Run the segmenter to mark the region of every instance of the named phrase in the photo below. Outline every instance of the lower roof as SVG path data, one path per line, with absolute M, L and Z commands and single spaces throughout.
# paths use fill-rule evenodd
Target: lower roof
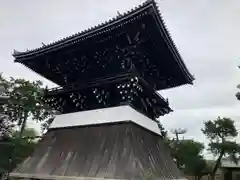
M 110 107 L 114 107 L 125 104 L 130 105 L 143 114 L 152 119 L 160 118 L 158 117 L 169 113 L 172 111 L 167 100 L 164 99 L 159 93 L 155 92 L 149 84 L 142 79 L 135 76 L 130 76 L 126 74 L 122 76 L 103 83 L 89 84 L 80 85 L 76 86 L 60 87 L 48 90 L 45 94 L 45 100 L 48 105 L 53 109 L 57 110 L 63 114 L 104 108 Z
M 120 124 L 116 124 L 78 127 L 74 128 L 54 129 L 49 130 L 38 144 L 33 154 L 30 156 L 15 169 L 10 175 L 11 177 L 20 178 L 47 179 L 51 180 L 54 179 L 80 179 L 87 179 L 91 180 L 106 179 L 138 180 L 148 178 L 151 174 L 154 180 L 168 180 L 181 179 L 183 176 L 174 163 L 167 148 L 158 135 L 145 130 L 136 124 L 130 123 L 122 123 Z
M 134 109 L 128 105 L 124 105 L 124 106 L 113 107 L 109 108 L 105 108 L 94 110 L 85 111 L 73 113 L 57 115 L 50 127 L 52 129 L 57 128 L 76 127 L 83 126 L 87 126 L 101 124 L 108 124 L 120 122 L 132 122 L 139 125 L 144 128 L 149 130 L 155 133 L 160 135 L 160 131 L 156 122 L 144 115 L 138 112 Z
M 128 179 L 110 178 L 102 178 L 86 177 L 80 177 L 64 176 L 57 176 L 43 175 L 29 174 L 15 173 L 11 173 L 11 177 L 23 178 L 32 179 L 50 180 L 64 180 L 62 179 L 67 180 L 126 180 Z M 179 178 L 177 179 L 170 179 L 173 180 L 188 180 L 185 178 Z

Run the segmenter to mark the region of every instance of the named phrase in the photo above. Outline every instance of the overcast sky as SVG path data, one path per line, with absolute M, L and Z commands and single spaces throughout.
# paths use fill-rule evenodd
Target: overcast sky
M 216 118 L 218 116 L 232 117 L 236 122 L 240 130 L 240 118 L 239 116 L 240 104 L 236 99 L 234 95 L 237 90 L 236 85 L 240 80 L 240 71 L 236 68 L 240 62 L 239 58 L 240 50 L 240 0 L 163 0 L 158 2 L 167 26 L 187 66 L 196 79 L 193 86 L 185 86 L 161 92 L 166 98 L 169 98 L 170 104 L 174 112 L 160 119 L 167 129 L 182 127 L 188 129 L 186 136 L 201 141 L 205 141 L 200 130 L 203 124 L 203 121 Z M 18 64 L 14 64 L 12 55 L 13 49 L 21 51 L 41 46 L 41 42 L 48 43 L 52 41 L 57 40 L 95 25 L 117 15 L 117 11 L 124 12 L 144 1 L 141 0 L 50 0 L 33 1 L 31 0 L 0 0 L 0 71 L 6 76 L 22 77 L 28 79 L 43 79 L 26 68 Z M 43 81 L 50 85 L 48 81 Z

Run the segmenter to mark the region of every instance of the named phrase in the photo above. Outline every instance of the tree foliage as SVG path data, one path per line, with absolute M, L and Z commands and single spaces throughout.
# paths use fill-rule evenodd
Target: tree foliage
M 160 131 L 160 133 L 163 139 L 167 138 L 167 131 L 159 121 L 158 120 L 157 124 Z
M 209 150 L 213 155 L 217 157 L 217 159 L 213 168 L 211 172 L 211 176 L 213 180 L 215 177 L 216 172 L 219 167 L 221 163 L 222 158 L 225 156 L 230 156 L 235 163 L 239 162 L 238 161 L 238 157 L 240 150 L 240 146 L 234 140 L 235 137 L 237 137 L 238 133 L 236 128 L 234 124 L 234 121 L 229 118 L 221 118 L 219 117 L 215 120 L 210 120 L 205 122 L 202 131 L 204 134 L 208 139 L 210 141 L 208 145 L 209 149 Z
M 21 129 L 19 135 L 21 137 L 23 131 L 27 123 L 27 120 L 31 118 L 33 120 L 37 122 L 41 122 L 42 123 L 51 121 L 54 117 L 52 112 L 50 108 L 44 103 L 44 92 L 45 92 L 42 86 L 42 82 L 40 81 L 29 81 L 22 79 L 18 79 L 10 78 L 10 80 L 8 80 L 4 79 L 6 89 L 7 89 L 6 95 L 9 97 L 8 102 L 4 107 L 4 112 L 12 121 L 17 123 L 17 124 L 20 128 Z M 43 127 L 47 127 L 46 125 Z
M 34 149 L 36 144 L 36 141 L 25 138 L 27 139 L 15 137 L 19 132 L 13 132 L 12 134 L 4 139 L 0 140 L 0 178 L 3 173 L 4 173 L 12 171 L 16 166 L 16 165 L 20 163 L 33 152 Z M 23 133 L 23 135 L 29 136 L 36 136 L 36 132 L 32 129 L 30 129 L 26 128 Z
M 1 86 L 5 91 L 1 94 L 8 98 L 1 98 L 0 105 L 0 174 L 11 171 L 18 164 L 28 156 L 30 155 L 34 148 L 36 143 L 36 133 L 34 129 L 26 128 L 28 119 L 30 119 L 41 123 L 43 129 L 48 128 L 54 117 L 52 111 L 44 102 L 44 90 L 40 81 L 27 81 L 23 79 L 13 79 L 15 78 L 5 79 L 0 73 L 0 82 Z
M 1 135 L 0 144 L 0 174 L 8 172 L 12 170 L 18 164 L 31 154 L 35 146 L 36 142 L 36 132 L 32 129 L 26 129 L 27 121 L 30 119 L 43 124 L 43 129 L 48 127 L 50 123 L 54 117 L 52 112 L 50 108 L 44 103 L 44 90 L 40 81 L 34 81 L 30 82 L 23 79 L 13 79 L 15 78 L 5 79 L 0 74 L 0 78 L 1 84 L 5 90 L 4 94 L 7 98 L 0 102 L 0 137 Z M 20 132 L 15 130 L 20 129 Z
M 174 140 L 172 141 L 171 150 L 173 158 L 176 159 L 178 165 L 180 169 L 182 169 L 186 174 L 195 176 L 200 178 L 201 177 L 207 172 L 207 165 L 205 160 L 203 156 L 202 157 L 202 153 L 204 149 L 204 145 L 201 143 L 197 142 L 193 140 L 187 140 L 181 139 L 183 140 Z
M 0 140 L 6 137 L 8 137 L 11 132 L 13 127 L 13 123 L 10 122 L 8 117 L 2 114 L 1 113 L 0 111 Z
M 1 73 L 0 76 L 0 140 L 5 137 L 8 136 L 12 128 L 13 124 L 11 123 L 6 115 L 4 115 L 4 103 L 5 105 L 7 103 L 7 99 L 5 95 L 5 90 L 4 83 Z

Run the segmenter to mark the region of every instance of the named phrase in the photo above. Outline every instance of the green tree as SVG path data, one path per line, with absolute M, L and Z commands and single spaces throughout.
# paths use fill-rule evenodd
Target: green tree
M 10 132 L 11 133 L 13 126 L 13 124 L 9 121 L 8 117 L 2 114 L 0 114 L 0 140 L 4 138 L 5 137 L 9 136 Z
M 36 138 L 39 138 L 34 130 L 26 128 L 28 118 L 34 120 L 43 124 L 43 128 L 47 128 L 54 117 L 52 111 L 44 102 L 44 90 L 40 81 L 34 81 L 30 82 L 23 79 L 13 79 L 15 78 L 6 79 L 0 74 L 1 87 L 4 87 L 5 92 L 3 93 L 6 98 L 1 98 L 0 105 L 0 174 L 4 172 L 8 172 L 12 170 L 18 164 L 28 156 L 30 155 L 34 148 L 36 143 Z M 20 131 L 13 131 L 13 129 L 20 129 Z M 18 128 L 12 127 L 17 124 Z
M 23 132 L 23 136 L 29 137 L 31 138 L 21 138 L 17 137 L 19 132 L 13 132 L 11 136 L 6 137 L 0 141 L 0 176 L 5 173 L 11 171 L 20 163 L 27 157 L 32 153 L 35 147 L 36 143 L 34 140 L 37 134 L 34 130 L 35 129 L 30 129 L 26 128 Z
M 167 131 L 159 121 L 157 121 L 157 124 L 160 131 L 160 133 L 163 139 L 167 138 L 167 134 L 168 136 Z
M 179 143 L 180 145 L 179 135 L 184 135 L 187 131 L 186 129 L 178 128 L 179 129 L 174 129 L 170 132 L 173 132 L 171 133 L 175 135 L 175 140 L 174 137 L 171 141 L 169 138 L 169 142 L 168 142 L 172 152 L 172 155 L 176 164 L 178 168 L 181 168 L 180 160 L 178 156 L 179 156 L 179 146 L 180 148 Z
M 5 84 L 1 74 L 0 75 L 0 140 L 6 136 L 8 136 L 11 131 L 13 124 L 11 123 L 6 115 L 4 115 L 4 105 L 6 104 L 8 99 L 6 95 L 5 94 L 6 90 L 4 84 Z
M 194 141 L 195 140 L 186 140 L 184 139 L 180 140 L 174 139 L 172 142 L 171 150 L 173 158 L 178 162 L 179 163 L 177 163 L 180 169 L 185 172 L 185 174 L 196 176 L 199 179 L 204 175 L 207 173 L 207 165 L 205 160 L 203 156 L 202 155 L 203 149 L 204 151 L 204 146 L 202 143 Z
M 7 103 L 4 109 L 5 114 L 14 122 L 16 122 L 20 129 L 19 136 L 20 138 L 26 126 L 28 119 L 32 118 L 31 119 L 44 124 L 44 122 L 49 122 L 49 119 L 53 119 L 53 114 L 51 110 L 44 102 L 44 93 L 45 91 L 42 86 L 42 82 L 40 81 L 29 81 L 22 79 L 18 79 L 10 78 L 10 80 L 8 80 L 4 79 L 5 85 L 7 91 L 6 93 L 9 98 Z
M 186 174 L 194 176 L 200 179 L 203 175 L 207 174 L 207 164 L 202 154 L 205 147 L 202 143 L 189 139 L 184 139 L 184 134 L 188 131 L 185 129 L 179 128 L 177 129 L 173 129 L 172 132 L 175 136 L 176 137 L 171 140 L 169 140 L 169 143 L 172 156 L 176 163 L 178 167 L 179 168 Z M 180 139 L 179 135 L 182 135 L 182 138 Z
M 238 159 L 239 151 L 240 149 L 238 144 L 233 140 L 238 134 L 237 130 L 235 126 L 234 121 L 229 118 L 221 118 L 219 117 L 215 120 L 210 120 L 205 122 L 202 131 L 207 138 L 211 142 L 207 145 L 209 146 L 209 150 L 213 155 L 217 157 L 217 159 L 212 169 L 211 174 L 211 179 L 214 180 L 216 173 L 216 172 L 219 167 L 221 163 L 222 158 L 225 156 L 230 156 L 233 162 L 238 163 Z

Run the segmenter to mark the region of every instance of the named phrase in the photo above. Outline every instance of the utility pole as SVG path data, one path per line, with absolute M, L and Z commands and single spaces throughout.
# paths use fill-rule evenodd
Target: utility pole
M 177 143 L 178 141 L 179 143 L 179 135 L 185 134 L 187 132 L 186 129 L 179 128 L 177 129 L 173 129 L 171 132 L 175 135 Z
M 173 145 L 174 143 L 174 148 L 176 152 L 175 153 L 179 154 L 177 153 L 179 150 L 179 142 L 180 144 L 179 139 L 179 135 L 185 134 L 187 132 L 186 129 L 178 128 L 179 129 L 175 129 L 171 130 L 172 134 L 174 134 L 176 138 L 176 141 L 172 141 L 174 142 Z M 175 161 L 176 159 L 176 164 L 178 168 L 181 168 L 181 166 L 177 155 L 176 157 Z

